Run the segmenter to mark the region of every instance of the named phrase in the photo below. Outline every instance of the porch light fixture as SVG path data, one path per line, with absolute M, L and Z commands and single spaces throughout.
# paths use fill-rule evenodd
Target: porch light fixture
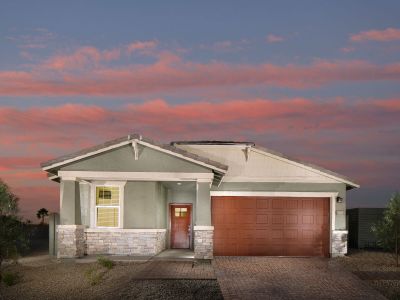
M 336 199 L 337 203 L 342 203 L 343 202 L 343 198 L 338 196 Z
M 181 182 L 177 182 L 177 186 L 178 184 L 179 186 L 183 184 Z

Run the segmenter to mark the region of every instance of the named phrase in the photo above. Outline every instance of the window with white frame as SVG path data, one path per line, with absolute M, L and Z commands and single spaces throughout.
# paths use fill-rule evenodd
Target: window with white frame
M 96 208 L 96 227 L 119 227 L 120 213 L 120 188 L 117 186 L 96 186 Z

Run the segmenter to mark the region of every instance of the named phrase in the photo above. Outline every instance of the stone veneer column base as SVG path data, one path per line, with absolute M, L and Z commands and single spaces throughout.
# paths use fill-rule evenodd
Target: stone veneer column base
M 80 257 L 84 256 L 85 244 L 85 238 L 84 233 L 85 225 L 58 225 L 57 228 L 58 237 L 57 240 L 58 243 L 57 258 L 73 258 Z
M 98 254 L 121 255 L 153 256 L 163 251 L 166 247 L 166 229 L 102 229 L 104 228 L 93 229 L 89 228 L 85 230 L 86 249 L 85 253 L 89 255 Z
M 194 226 L 194 255 L 195 259 L 213 259 L 213 241 L 214 227 L 212 226 Z
M 347 252 L 347 247 L 348 231 L 346 230 L 333 230 L 332 233 L 332 239 L 331 237 L 332 246 L 331 257 L 334 257 L 343 256 L 348 253 Z

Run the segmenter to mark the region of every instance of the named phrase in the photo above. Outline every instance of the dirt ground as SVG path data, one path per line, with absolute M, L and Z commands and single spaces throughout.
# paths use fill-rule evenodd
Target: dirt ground
M 372 286 L 382 294 L 389 299 L 400 299 L 400 267 L 396 268 L 396 262 L 393 255 L 387 252 L 363 250 L 350 250 L 348 255 L 344 257 L 334 258 L 339 261 L 349 270 L 354 274 Z
M 143 262 L 131 262 L 117 263 L 110 271 L 96 263 L 90 263 L 60 262 L 55 260 L 51 262 L 47 261 L 10 265 L 2 268 L 2 272 L 15 272 L 19 274 L 20 278 L 19 282 L 12 286 L 7 286 L 2 282 L 0 286 L 0 299 L 125 299 L 223 299 L 217 280 L 207 279 L 149 279 L 143 280 L 135 278 L 135 274 L 143 269 Z M 97 273 L 101 278 L 97 279 Z

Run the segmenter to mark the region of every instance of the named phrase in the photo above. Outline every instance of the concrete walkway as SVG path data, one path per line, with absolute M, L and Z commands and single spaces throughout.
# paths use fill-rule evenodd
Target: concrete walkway
M 213 262 L 214 269 L 222 292 L 225 299 L 335 299 L 339 299 L 382 300 L 386 298 L 348 271 L 332 260 L 321 258 L 291 258 L 269 257 L 216 257 Z

